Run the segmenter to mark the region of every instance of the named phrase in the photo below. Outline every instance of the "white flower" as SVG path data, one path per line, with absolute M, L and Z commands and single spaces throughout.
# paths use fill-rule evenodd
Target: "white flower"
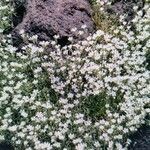
M 77 28 L 72 28 L 71 30 L 72 32 L 76 32 L 77 30 Z
M 87 25 L 82 25 L 81 28 L 83 29 L 87 28 Z
M 69 93 L 68 96 L 68 98 L 73 98 L 74 95 L 71 93 Z
M 25 119 L 28 115 L 24 110 L 22 111 L 21 112 L 21 117 L 22 115 Z
M 75 135 L 74 134 L 70 134 L 67 136 L 71 139 L 75 138 Z
M 33 36 L 28 39 L 32 41 L 37 41 L 38 36 L 37 35 L 33 35 Z
M 95 143 L 94 141 L 94 146 L 97 148 L 101 147 L 100 146 L 100 144 L 97 140 Z
M 119 143 L 114 144 L 116 145 L 116 149 L 119 150 L 124 150 L 121 144 Z
M 25 33 L 26 32 L 22 29 L 23 30 L 20 30 L 19 34 L 21 34 L 21 35 Z
M 112 130 L 111 128 L 106 131 L 110 134 L 114 133 L 113 132 L 113 128 Z
M 55 39 L 59 39 L 61 37 L 59 35 L 55 35 L 53 36 Z
M 8 130 L 13 132 L 17 131 L 17 125 L 12 126 L 8 127 Z
M 77 150 L 85 150 L 85 144 L 79 143 L 81 144 L 79 144 L 75 147 L 76 149 Z
M 0 141 L 6 140 L 5 139 L 5 137 L 1 135 L 0 136 Z
M 82 31 L 77 32 L 80 34 L 78 35 L 83 35 L 85 33 Z
M 52 145 L 58 148 L 60 148 L 61 144 L 58 142 L 56 142 Z
M 73 41 L 73 37 L 69 37 L 68 39 L 69 41 Z

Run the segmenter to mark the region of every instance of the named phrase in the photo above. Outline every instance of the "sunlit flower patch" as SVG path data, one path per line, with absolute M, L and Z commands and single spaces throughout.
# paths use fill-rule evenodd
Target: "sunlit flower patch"
M 134 25 L 134 31 L 129 24 L 128 29 L 123 25 L 114 28 L 108 33 L 99 29 L 93 34 L 90 35 L 84 40 L 76 42 L 71 36 L 69 39 L 71 44 L 61 47 L 57 40 L 59 35 L 54 36 L 54 40 L 37 42 L 37 36 L 30 37 L 22 30 L 20 33 L 23 39 L 28 39 L 23 47 L 21 52 L 16 52 L 17 48 L 12 46 L 11 35 L 5 35 L 1 34 L 0 47 L 0 141 L 4 140 L 10 142 L 18 150 L 24 149 L 27 150 L 61 150 L 93 150 L 97 149 L 120 150 L 126 149 L 130 143 L 129 135 L 136 131 L 141 125 L 145 123 L 145 116 L 150 114 L 150 77 L 149 64 L 147 56 L 149 54 L 150 42 L 149 34 L 150 28 L 150 9 L 147 3 L 143 9 L 145 13 L 143 17 L 139 11 L 132 21 Z M 82 30 L 78 31 L 72 28 L 72 32 L 77 32 L 80 36 L 86 29 L 86 25 L 83 25 Z

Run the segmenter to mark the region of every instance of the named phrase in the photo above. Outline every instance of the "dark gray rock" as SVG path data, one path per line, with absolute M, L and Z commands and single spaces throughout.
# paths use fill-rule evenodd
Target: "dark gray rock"
M 94 24 L 92 20 L 91 15 L 92 11 L 89 3 L 88 0 L 26 0 L 26 2 L 22 8 L 24 8 L 23 12 L 24 11 L 23 17 L 21 20 L 19 17 L 15 19 L 16 18 L 13 19 L 15 23 L 16 24 L 15 20 L 19 18 L 19 24 L 16 26 L 12 33 L 12 34 L 14 41 L 14 45 L 18 46 L 22 41 L 20 38 L 19 33 L 20 30 L 23 29 L 28 33 L 31 35 L 38 35 L 40 40 L 48 40 L 52 39 L 53 35 L 59 34 L 61 38 L 64 38 L 72 36 L 78 39 L 77 35 L 72 33 L 71 29 L 75 27 L 79 30 L 83 24 L 86 24 L 87 26 L 88 33 L 92 33 L 94 30 Z
M 143 126 L 139 129 L 138 130 L 136 133 L 131 136 L 132 143 L 131 144 L 128 149 L 131 150 L 150 150 L 150 126 L 145 126 L 145 125 Z
M 4 141 L 2 142 L 0 142 L 0 150 L 14 150 L 13 146 L 11 144 Z
M 126 19 L 127 22 L 128 20 L 128 22 L 132 20 L 134 17 L 135 13 L 133 7 L 136 6 L 139 8 L 137 9 L 141 9 L 144 5 L 144 0 L 113 0 L 112 5 L 108 8 L 106 9 L 111 13 L 113 13 L 119 15 L 125 15 Z

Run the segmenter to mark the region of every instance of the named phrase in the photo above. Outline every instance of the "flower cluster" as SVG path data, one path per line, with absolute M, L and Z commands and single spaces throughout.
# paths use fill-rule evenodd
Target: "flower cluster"
M 10 38 L 12 36 L 2 37 L 0 44 L 0 141 L 5 140 L 11 142 L 17 150 L 23 149 L 28 150 L 49 150 L 58 149 L 67 150 L 71 149 L 80 150 L 92 150 L 97 149 L 120 150 L 127 149 L 130 142 L 128 135 L 137 130 L 145 121 L 144 118 L 150 111 L 149 105 L 150 103 L 150 71 L 147 69 L 148 63 L 145 57 L 149 50 L 150 41 L 149 32 L 150 28 L 149 24 L 150 16 L 149 17 L 150 8 L 146 4 L 144 8 L 145 13 L 144 18 L 139 11 L 132 22 L 134 25 L 134 30 L 129 26 L 127 30 L 123 25 L 113 29 L 112 34 L 99 30 L 85 39 L 77 42 L 71 37 L 68 39 L 71 44 L 61 47 L 58 43 L 58 35 L 54 36 L 54 40 L 37 42 L 37 36 L 30 37 L 20 30 L 21 37 L 26 40 L 26 44 L 22 48 L 23 52 L 16 52 L 16 48 L 13 47 Z M 74 27 L 71 32 L 77 32 L 80 36 L 86 29 L 86 25 L 83 25 L 81 31 L 77 31 Z
M 14 11 L 11 5 L 11 1 L 9 0 L 1 0 L 0 3 L 0 21 L 1 19 L 0 24 L 0 33 L 2 33 L 5 28 L 6 32 L 11 26 L 11 22 L 10 19 L 13 12 Z

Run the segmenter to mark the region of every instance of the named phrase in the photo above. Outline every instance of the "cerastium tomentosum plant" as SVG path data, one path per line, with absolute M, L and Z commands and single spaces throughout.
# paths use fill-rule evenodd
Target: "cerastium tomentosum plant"
M 92 149 L 102 149 L 115 150 L 126 149 L 130 141 L 127 136 L 137 130 L 141 124 L 145 123 L 145 117 L 150 111 L 149 107 L 150 101 L 150 72 L 147 68 L 148 64 L 146 56 L 149 50 L 149 15 L 150 9 L 147 4 L 144 8 L 145 14 L 143 18 L 140 10 L 133 21 L 134 27 L 133 31 L 129 25 L 125 30 L 124 25 L 116 27 L 116 25 L 109 34 L 101 30 L 97 30 L 94 34 L 89 36 L 84 40 L 75 42 L 73 38 L 69 37 L 71 44 L 61 47 L 57 42 L 59 35 L 54 36 L 54 40 L 37 42 L 37 36 L 30 37 L 22 30 L 19 34 L 26 40 L 26 44 L 21 48 L 25 53 L 20 52 L 16 53 L 16 49 L 12 45 L 10 35 L 1 37 L 0 46 L 0 140 L 10 141 L 17 150 L 23 149 L 28 150 L 42 150 L 61 149 L 65 150 L 74 149 L 79 150 Z M 86 25 L 83 25 L 81 31 L 77 31 L 74 27 L 71 32 L 77 32 L 80 36 L 86 29 Z

